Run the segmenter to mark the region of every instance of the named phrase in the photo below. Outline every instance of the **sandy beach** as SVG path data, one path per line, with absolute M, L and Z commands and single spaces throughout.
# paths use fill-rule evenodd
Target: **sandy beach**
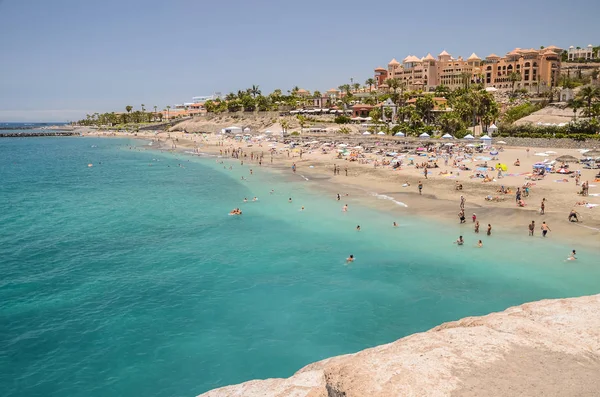
M 505 232 L 528 237 L 528 225 L 535 220 L 535 237 L 541 237 L 540 225 L 545 221 L 551 228 L 547 238 L 570 242 L 576 245 L 600 249 L 600 182 L 594 180 L 598 170 L 584 169 L 581 164 L 571 163 L 568 169 L 581 172 L 580 184 L 589 180 L 589 196 L 583 197 L 578 194 L 582 187 L 576 185 L 574 176 L 555 173 L 548 174 L 541 180 L 529 180 L 533 164 L 545 160 L 550 161 L 559 156 L 568 155 L 581 158 L 581 153 L 573 149 L 509 147 L 504 145 L 494 145 L 502 150 L 495 157 L 486 152 L 474 155 L 472 161 L 462 162 L 471 170 L 461 170 L 453 166 L 452 158 L 446 167 L 443 157 L 437 159 L 438 168 L 430 169 L 426 180 L 422 169 L 410 164 L 409 157 L 419 164 L 428 160 L 424 157 L 406 156 L 401 167 L 395 169 L 390 165 L 382 165 L 383 161 L 390 158 L 382 154 L 365 153 L 358 161 L 349 161 L 349 156 L 338 157 L 338 145 L 351 140 L 345 136 L 332 136 L 326 141 L 334 144 L 323 148 L 320 144 L 299 149 L 292 150 L 285 143 L 258 141 L 240 142 L 230 137 L 214 134 L 188 134 L 181 132 L 140 132 L 135 135 L 93 131 L 83 135 L 104 136 L 117 136 L 155 141 L 154 149 L 204 153 L 229 157 L 234 149 L 241 149 L 245 153 L 244 166 L 251 165 L 255 171 L 260 168 L 271 169 L 313 182 L 326 194 L 348 194 L 346 201 L 358 200 L 363 204 L 389 212 L 396 218 L 408 213 L 458 224 L 461 196 L 465 199 L 464 209 L 466 218 L 465 233 L 473 233 L 472 213 L 480 223 L 480 233 L 484 233 L 489 223 L 495 232 Z M 501 179 L 497 178 L 497 171 L 486 171 L 493 180 L 488 182 L 473 176 L 483 161 L 476 158 L 491 158 L 486 162 L 491 168 L 498 163 L 506 164 L 508 168 Z M 529 181 L 530 185 L 529 197 L 523 197 L 525 207 L 517 206 L 515 192 Z M 581 222 L 568 222 L 568 216 L 572 208 L 577 212 Z M 363 137 L 366 146 L 382 140 L 375 137 Z M 540 204 L 545 198 L 545 213 L 540 215 Z M 502 185 L 511 192 L 505 194 L 498 191 Z M 422 196 L 418 189 L 419 180 L 423 183 Z M 334 175 L 334 166 L 339 167 L 339 174 Z M 257 163 L 262 152 L 262 167 Z M 296 175 L 292 171 L 292 164 L 296 164 Z M 518 158 L 521 166 L 513 166 Z M 537 155 L 549 151 L 549 156 Z M 585 201 L 591 205 L 576 205 Z M 457 185 L 462 185 L 462 190 L 456 190 Z M 490 195 L 494 201 L 485 200 Z

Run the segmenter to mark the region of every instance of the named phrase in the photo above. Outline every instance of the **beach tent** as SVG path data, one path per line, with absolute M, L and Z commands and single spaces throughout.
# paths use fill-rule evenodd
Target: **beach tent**
M 406 135 L 402 132 L 398 132 L 394 135 L 397 136 L 403 137 Z
M 371 135 L 371 133 L 367 131 L 362 134 L 363 135 Z
M 498 130 L 498 127 L 494 124 L 492 124 L 492 125 L 488 127 L 488 132 L 491 137 L 495 132 L 499 131 Z
M 444 139 L 453 139 L 455 138 L 451 135 L 447 133 L 448 134 L 445 134 L 441 137 Z
M 426 133 L 423 133 L 419 135 L 419 138 L 429 138 L 430 136 L 430 135 Z
M 380 131 L 376 134 L 379 135 L 386 135 L 385 132 L 381 131 Z
M 474 138 L 474 136 L 470 134 L 468 134 L 462 139 L 473 140 Z

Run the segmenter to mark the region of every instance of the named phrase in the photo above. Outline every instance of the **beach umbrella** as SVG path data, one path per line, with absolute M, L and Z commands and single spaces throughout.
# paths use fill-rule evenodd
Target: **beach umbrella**
M 371 135 L 371 133 L 367 131 L 362 134 L 363 135 Z
M 398 132 L 394 135 L 397 136 L 403 137 L 406 135 L 402 132 Z
M 480 140 L 489 141 L 492 139 L 487 135 L 485 135 L 481 137 Z
M 579 160 L 573 156 L 569 155 L 564 155 L 557 158 L 555 159 L 559 162 L 567 163 L 572 162 L 576 163 L 580 161 Z
M 385 132 L 381 131 L 380 131 L 376 134 L 379 135 L 386 135 Z
M 451 135 L 447 133 L 443 135 L 442 138 L 445 139 L 451 139 L 455 138 Z
M 494 87 L 486 87 L 485 90 L 487 92 L 494 92 L 498 91 L 498 89 Z
M 471 140 L 474 139 L 474 136 L 470 134 L 467 134 L 463 139 Z
M 590 157 L 594 158 L 600 156 L 600 150 L 596 149 L 592 149 L 592 150 L 587 151 L 584 153 L 586 157 Z
M 426 133 L 423 133 L 419 135 L 419 138 L 429 138 L 430 136 L 430 135 Z
M 566 174 L 570 172 L 568 170 L 564 168 L 561 168 L 556 172 L 562 174 Z

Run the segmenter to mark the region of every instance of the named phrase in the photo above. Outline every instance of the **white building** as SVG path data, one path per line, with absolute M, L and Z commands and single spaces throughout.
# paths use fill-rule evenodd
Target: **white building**
M 594 59 L 599 55 L 594 53 L 593 46 L 594 45 L 590 44 L 584 48 L 575 48 L 574 46 L 570 46 L 567 52 L 568 54 L 568 60 L 571 61 L 579 59 L 589 60 Z

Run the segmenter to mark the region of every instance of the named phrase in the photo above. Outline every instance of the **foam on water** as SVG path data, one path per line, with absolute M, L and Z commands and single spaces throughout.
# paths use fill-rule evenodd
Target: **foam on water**
M 402 206 L 406 208 L 408 208 L 408 205 L 404 203 L 394 199 L 395 198 L 386 195 L 380 194 L 374 192 L 370 194 L 373 196 L 374 196 L 379 199 L 387 200 L 391 201 L 400 206 Z

